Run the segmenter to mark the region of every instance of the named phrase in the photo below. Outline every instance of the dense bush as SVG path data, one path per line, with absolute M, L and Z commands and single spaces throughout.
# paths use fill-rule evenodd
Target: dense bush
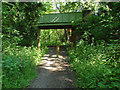
M 98 45 L 97 46 L 91 45 L 84 45 L 84 41 L 80 41 L 72 51 L 70 50 L 72 49 L 68 48 L 68 53 L 69 59 L 71 63 L 72 67 L 72 69 L 76 71 L 77 80 L 75 85 L 80 88 L 114 88 L 114 87 L 118 88 L 120 84 L 119 73 L 120 75 L 120 57 L 118 55 L 120 52 L 119 53 L 120 46 L 118 45 L 111 44 L 111 45 L 104 46 L 104 44 Z
M 29 46 L 34 44 L 35 45 L 36 45 L 37 39 L 37 35 L 39 28 L 37 26 L 39 16 L 45 11 L 45 8 L 41 2 L 40 3 L 34 2 L 3 2 L 2 5 L 2 26 L 3 40 L 6 40 L 7 37 L 11 43 L 15 43 L 15 42 L 21 45 L 24 45 Z M 22 39 L 21 40 L 20 42 L 20 39 L 21 38 L 24 38 Z M 17 37 L 21 37 L 19 38 Z M 29 40 L 30 39 L 32 40 Z
M 43 48 L 41 52 L 35 47 L 17 47 L 17 46 L 13 48 L 8 47 L 4 50 L 2 55 L 3 59 L 2 61 L 3 65 L 2 63 L 3 69 L 3 78 L 2 80 L 3 88 L 23 88 L 29 85 L 31 80 L 37 75 L 36 69 L 36 65 L 39 65 L 41 60 L 41 58 L 45 52 L 46 49 Z
M 87 16 L 82 19 L 77 19 L 79 20 L 75 23 L 73 23 L 76 28 L 77 36 L 78 37 L 77 41 L 78 41 L 76 46 L 74 47 L 72 51 L 68 48 L 68 53 L 69 59 L 72 65 L 72 69 L 76 71 L 77 80 L 75 85 L 80 88 L 119 88 L 120 84 L 120 77 L 119 79 L 120 71 L 120 24 L 119 26 L 120 22 L 119 16 L 120 18 L 120 14 L 118 11 L 120 7 L 120 6 L 117 5 L 120 4 L 120 2 L 116 3 L 100 3 L 100 8 L 98 9 L 98 13 L 97 13 L 93 15 L 91 14 Z M 118 10 L 116 9 L 117 7 L 118 9 Z M 114 12 L 115 14 L 112 13 Z
M 43 3 L 31 2 L 32 3 L 28 2 L 3 2 L 2 5 L 2 10 L 3 8 L 2 15 L 2 21 L 3 19 L 2 25 L 3 23 L 2 28 L 3 32 L 2 33 L 2 47 L 3 51 L 2 56 L 2 67 L 3 71 L 2 76 L 2 82 L 3 88 L 23 88 L 29 85 L 31 80 L 37 75 L 36 69 L 36 65 L 39 65 L 41 60 L 42 55 L 44 54 L 47 48 L 45 46 L 40 48 L 42 48 L 42 50 L 40 51 L 38 51 L 37 47 L 33 47 L 32 45 L 36 45 L 37 39 L 38 27 L 36 26 L 37 24 L 38 19 L 42 12 L 43 13 L 45 11 L 45 7 L 41 4 Z
M 107 3 L 100 4 L 100 7 L 98 9 L 98 13 L 94 14 L 90 14 L 85 17 L 81 18 L 83 19 L 77 19 L 79 20 L 72 24 L 76 27 L 76 30 L 77 34 L 79 38 L 78 42 L 80 39 L 81 38 L 85 38 L 83 39 L 88 40 L 92 37 L 90 36 L 93 36 L 95 40 L 95 42 L 99 40 L 103 40 L 107 43 L 116 43 L 115 40 L 120 43 L 120 36 L 119 38 L 120 32 L 120 18 L 119 20 L 120 16 L 120 12 L 118 12 L 118 11 L 120 8 L 120 6 L 117 5 L 120 4 L 120 2 L 115 2 L 117 3 L 108 3 L 108 6 Z M 86 33 L 87 31 L 87 37 L 86 37 L 82 34 Z M 113 12 L 115 13 L 117 14 L 113 14 Z M 117 8 L 118 10 L 114 9 Z

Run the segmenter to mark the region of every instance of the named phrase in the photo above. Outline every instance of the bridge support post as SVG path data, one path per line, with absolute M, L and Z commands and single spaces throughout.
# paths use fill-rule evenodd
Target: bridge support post
M 77 37 L 75 30 L 73 30 L 73 37 L 72 35 L 73 41 L 73 45 L 76 45 L 76 35 Z
M 41 29 L 39 30 L 38 39 L 38 49 L 40 52 L 41 48 L 40 50 L 41 45 L 40 41 Z
M 59 46 L 57 46 L 57 58 L 59 54 Z
M 74 48 L 72 47 L 76 45 L 76 38 L 77 36 L 75 31 L 72 27 L 71 31 L 72 29 L 71 33 L 72 31 L 71 39 L 72 37 L 71 49 L 72 50 Z

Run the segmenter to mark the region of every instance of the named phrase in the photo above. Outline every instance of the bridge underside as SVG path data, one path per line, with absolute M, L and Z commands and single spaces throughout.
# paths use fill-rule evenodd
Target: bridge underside
M 62 29 L 69 28 L 73 28 L 73 26 L 71 25 L 50 25 L 48 26 L 38 26 L 40 30 L 41 29 Z
M 42 25 L 42 23 L 38 25 L 39 29 L 59 29 L 72 28 L 72 26 L 73 28 L 72 23 L 48 23 L 44 24 L 44 22 Z

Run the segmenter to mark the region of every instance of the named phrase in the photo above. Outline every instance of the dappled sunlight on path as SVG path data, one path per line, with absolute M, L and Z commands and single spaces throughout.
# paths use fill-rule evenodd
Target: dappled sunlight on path
M 58 59 L 56 56 L 56 47 L 50 47 L 50 50 L 48 54 L 44 55 L 44 57 L 42 57 L 42 60 L 40 66 L 37 67 L 38 75 L 38 77 L 33 80 L 31 84 L 28 88 L 71 88 L 75 87 L 73 85 L 74 79 L 75 81 L 74 74 L 71 70 L 70 72 L 69 66 L 69 63 L 67 61 L 67 54 L 64 48 L 61 48 L 59 54 Z
M 66 59 L 68 58 L 66 57 L 64 57 L 60 55 L 59 56 L 57 59 L 55 54 L 55 56 L 52 55 L 51 57 L 46 57 L 46 55 L 42 58 L 41 67 L 42 68 L 49 69 L 51 71 L 60 71 L 65 70 L 68 65 L 69 67 L 69 63 L 64 61 Z

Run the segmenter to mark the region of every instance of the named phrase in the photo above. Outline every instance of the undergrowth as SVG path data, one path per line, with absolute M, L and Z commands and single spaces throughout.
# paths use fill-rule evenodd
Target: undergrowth
M 2 66 L 3 71 L 2 76 L 2 88 L 24 88 L 29 85 L 31 80 L 36 77 L 37 74 L 36 69 L 36 65 L 39 65 L 41 60 L 41 58 L 45 53 L 47 48 L 42 48 L 42 50 L 40 51 L 38 51 L 38 48 L 34 47 L 27 47 L 15 46 L 13 47 L 8 47 L 3 50 L 2 57 L 3 57 L 2 60 L 2 64 L 3 68 Z
M 119 88 L 120 84 L 120 76 L 119 78 L 120 72 L 120 59 L 119 55 L 120 55 L 119 49 L 120 51 L 120 47 L 119 45 L 111 44 L 104 45 L 104 44 L 93 46 L 95 45 L 85 45 L 80 41 L 78 44 L 77 42 L 76 48 L 75 46 L 71 52 L 71 49 L 67 47 L 69 59 L 71 64 L 71 69 L 75 71 L 76 73 L 76 77 L 77 79 L 75 83 L 76 87 L 81 88 Z

